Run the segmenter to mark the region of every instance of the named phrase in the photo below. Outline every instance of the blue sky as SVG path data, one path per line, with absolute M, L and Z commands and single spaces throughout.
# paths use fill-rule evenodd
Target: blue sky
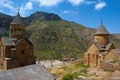
M 20 14 L 24 17 L 28 16 L 32 14 L 37 11 L 44 11 L 46 12 L 58 14 L 63 19 L 70 21 L 76 22 L 76 23 L 84 25 L 88 27 L 94 28 L 98 28 L 100 24 L 101 18 L 103 21 L 103 23 L 107 29 L 110 33 L 120 33 L 120 0 L 0 0 L 0 12 L 3 13 L 8 14 L 14 16 L 17 14 L 19 8 L 20 10 Z

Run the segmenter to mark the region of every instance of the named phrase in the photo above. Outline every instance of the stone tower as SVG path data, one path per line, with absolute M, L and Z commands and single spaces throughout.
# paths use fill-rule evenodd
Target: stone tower
M 2 37 L 0 40 L 0 68 L 1 70 L 5 70 L 15 68 L 21 67 L 33 64 L 35 64 L 34 46 L 34 45 L 30 39 L 25 36 L 25 27 L 22 19 L 19 13 L 18 12 L 17 16 L 14 17 L 10 25 L 10 30 L 9 37 Z
M 99 27 L 99 28 L 95 34 L 95 38 L 94 41 L 101 45 L 105 45 L 109 43 L 109 33 L 106 29 L 102 23 L 101 24 Z
M 14 18 L 10 25 L 10 32 L 9 37 L 14 38 L 21 39 L 19 38 L 24 38 L 25 36 L 25 27 L 22 19 L 19 13 L 19 11 L 17 15 L 15 18 Z

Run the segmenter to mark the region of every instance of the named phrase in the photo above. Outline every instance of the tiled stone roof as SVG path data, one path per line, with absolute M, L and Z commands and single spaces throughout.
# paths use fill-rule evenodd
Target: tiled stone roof
M 13 46 L 17 45 L 21 40 L 20 38 L 19 40 L 15 38 L 4 37 L 0 38 L 2 39 L 4 45 Z M 25 38 L 25 39 L 28 44 L 33 46 L 33 44 L 31 40 L 27 38 Z M 15 42 L 16 42 L 16 43 L 15 44 Z
M 113 43 L 109 43 L 106 45 L 101 45 L 95 42 L 92 43 L 95 44 L 96 47 L 100 50 L 109 50 Z
M 18 39 L 15 38 L 3 37 L 2 38 L 2 42 L 3 40 L 4 45 L 10 45 L 8 46 L 16 45 L 12 42 Z
M 55 77 L 49 72 L 40 64 L 33 64 L 35 65 L 31 65 L 19 68 L 9 69 L 11 70 L 1 71 L 0 74 L 0 80 L 55 80 Z
M 31 39 L 25 38 L 25 40 L 26 40 L 28 44 L 33 45 L 33 43 Z
M 114 49 L 113 51 L 116 55 L 120 57 L 120 49 Z
M 24 23 L 19 13 L 18 12 L 17 16 L 15 16 L 11 23 L 12 24 L 17 24 L 24 25 Z
M 106 29 L 102 23 L 99 28 L 95 34 L 109 34 L 109 33 Z

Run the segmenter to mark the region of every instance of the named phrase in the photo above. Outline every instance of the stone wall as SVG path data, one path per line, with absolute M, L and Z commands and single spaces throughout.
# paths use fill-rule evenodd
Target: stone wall
M 100 60 L 99 63 L 99 68 L 103 69 L 107 71 L 113 71 L 117 70 L 120 71 L 120 64 L 119 63 L 114 61 L 114 62 L 106 60 Z
M 101 35 L 95 35 L 95 42 L 97 42 L 101 45 L 105 45 L 109 43 L 109 35 L 105 34 L 107 35 L 103 34 L 99 34 Z
M 115 53 L 111 52 L 110 52 L 105 56 L 105 60 L 111 60 L 115 61 L 119 58 L 118 57 Z

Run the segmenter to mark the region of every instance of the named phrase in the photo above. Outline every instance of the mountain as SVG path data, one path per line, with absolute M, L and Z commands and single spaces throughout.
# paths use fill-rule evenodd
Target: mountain
M 113 34 L 113 35 L 116 39 L 120 39 L 120 34 Z
M 39 21 L 57 21 L 62 20 L 58 15 L 51 13 L 41 12 L 37 12 L 33 14 L 28 17 L 24 18 L 24 20 L 25 24 L 30 24 L 28 23 Z
M 90 29 L 85 27 L 81 25 L 79 25 L 75 23 L 69 22 L 62 20 L 60 21 L 47 21 L 39 22 L 39 21 L 33 24 L 31 23 L 27 28 L 28 36 L 32 39 L 34 43 L 37 47 L 36 48 L 36 53 L 38 53 L 47 57 L 48 58 L 47 54 L 50 53 L 51 56 L 48 56 L 52 58 L 54 56 L 56 58 L 65 57 L 80 57 L 80 55 L 84 55 L 81 53 L 84 53 L 87 48 L 88 40 L 86 39 L 90 39 L 91 32 L 92 34 L 94 30 L 95 29 Z M 78 55 L 79 53 L 79 56 Z
M 10 22 L 12 21 L 13 17 L 10 16 L 5 14 L 0 13 L 0 28 L 3 28 L 8 30 L 9 28 Z
M 35 46 L 35 53 L 37 57 L 37 58 L 44 59 L 58 59 L 69 58 L 73 58 L 77 59 L 78 58 L 83 57 L 83 53 L 85 52 L 88 47 L 89 42 L 91 42 L 93 40 L 94 34 L 96 30 L 96 29 L 89 28 L 77 23 L 71 22 L 64 20 L 57 15 L 52 13 L 40 12 L 36 12 L 28 17 L 24 17 L 24 22 L 26 26 L 26 33 L 28 37 L 32 40 Z M 6 29 L 8 32 L 10 22 L 13 18 L 14 17 L 10 16 L 4 14 L 0 14 L 0 18 L 1 22 L 0 24 L 2 29 Z M 117 45 L 116 46 L 120 47 L 120 39 L 114 35 L 110 35 L 111 39 L 115 41 L 113 42 Z M 1 30 L 0 32 L 1 34 Z
M 43 21 L 44 20 L 48 21 L 52 20 L 53 21 L 57 21 L 62 20 L 58 15 L 51 13 L 41 12 L 37 12 L 31 15 L 32 16 L 27 17 L 28 20 L 32 20 L 30 19 L 35 20 L 37 19 L 38 21 L 38 19 Z

